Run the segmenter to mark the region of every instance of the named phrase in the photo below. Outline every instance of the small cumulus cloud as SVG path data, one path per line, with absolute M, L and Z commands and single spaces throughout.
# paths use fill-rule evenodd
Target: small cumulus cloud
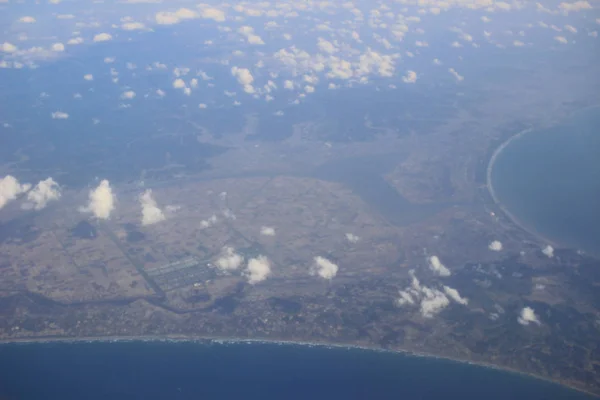
M 574 26 L 570 25 L 565 25 L 565 30 L 566 30 L 574 34 L 576 34 L 578 31 Z
M 179 78 L 178 78 L 174 80 L 172 86 L 176 89 L 182 89 L 186 87 L 186 85 L 183 79 Z
M 488 246 L 489 249 L 493 251 L 501 251 L 503 248 L 503 246 L 501 242 L 497 240 L 495 240 L 491 242 L 490 243 Z
M 84 41 L 82 37 L 76 37 L 68 40 L 67 43 L 69 45 L 78 45 L 83 43 Z
M 440 291 L 436 289 L 426 288 L 428 287 L 422 287 L 423 298 L 421 299 L 420 310 L 421 315 L 426 318 L 431 318 L 440 312 L 450 304 L 448 298 Z
M 275 236 L 275 230 L 273 227 L 263 226 L 262 225 L 260 232 L 261 235 L 266 236 Z
M 248 278 L 248 283 L 253 284 L 263 281 L 271 274 L 271 265 L 269 260 L 265 256 L 259 255 L 258 257 L 250 259 L 248 262 L 247 269 L 245 272 L 245 276 Z
M 133 91 L 130 90 L 123 93 L 122 92 L 121 99 L 132 99 L 136 97 L 136 93 Z
M 562 44 L 567 44 L 568 42 L 568 40 L 563 36 L 555 36 L 554 39 L 558 42 Z
M 20 184 L 18 180 L 10 175 L 8 175 L 3 178 L 0 178 L 0 209 L 2 209 L 5 205 L 14 200 L 22 193 L 27 192 L 31 188 L 31 184 Z
M 445 294 L 453 300 L 458 303 L 463 305 L 467 305 L 469 300 L 465 298 L 460 296 L 459 292 L 455 289 L 448 286 L 443 286 Z
M 199 14 L 192 10 L 185 8 L 181 8 L 174 12 L 159 12 L 155 14 L 155 19 L 156 23 L 163 25 L 170 25 L 177 24 L 184 20 L 188 20 L 198 18 Z
M 576 1 L 571 3 L 567 2 L 563 2 L 559 4 L 558 8 L 566 12 L 573 11 L 579 11 L 583 10 L 590 9 L 592 8 L 591 4 L 587 1 L 583 0 L 585 1 Z
M 64 112 L 58 111 L 51 113 L 51 117 L 54 119 L 67 119 L 69 118 L 69 114 Z
M 55 43 L 51 45 L 51 50 L 55 52 L 61 52 L 65 51 L 65 47 L 63 43 Z
M 403 82 L 408 83 L 415 83 L 417 80 L 417 74 L 415 71 L 409 70 L 403 78 L 402 77 Z
M 454 76 L 455 79 L 459 82 L 464 80 L 464 76 L 462 76 L 453 68 L 449 68 L 449 73 Z
M 398 306 L 418 306 L 420 314 L 425 318 L 431 318 L 438 314 L 450 304 L 449 298 L 459 304 L 464 305 L 468 305 L 468 299 L 461 296 L 457 290 L 444 285 L 444 291 L 422 285 L 415 275 L 414 270 L 410 270 L 411 279 L 411 284 L 403 290 L 399 290 L 399 298 L 395 299 Z
M 89 81 L 93 81 L 94 78 L 92 74 L 87 74 L 83 76 L 84 80 Z
M 144 24 L 140 22 L 126 22 L 121 25 L 121 28 L 124 30 L 131 31 L 138 30 L 142 30 L 146 28 Z
M 211 217 L 205 220 L 202 220 L 200 223 L 200 227 L 201 229 L 205 229 L 210 227 L 214 225 L 218 222 L 218 218 L 217 216 L 213 214 Z
M 542 253 L 548 257 L 548 258 L 552 258 L 554 255 L 554 249 L 551 245 L 547 245 L 542 251 Z
M 245 92 L 250 94 L 254 92 L 254 88 L 252 85 L 254 78 L 249 70 L 245 68 L 240 68 L 235 66 L 231 68 L 231 73 L 243 87 Z
M 144 193 L 140 195 L 139 201 L 142 208 L 142 220 L 141 222 L 143 226 L 151 225 L 165 220 L 166 218 L 163 212 L 157 205 L 156 201 L 153 197 L 151 189 L 147 189 Z
M 201 18 L 207 19 L 211 19 L 217 22 L 221 22 L 225 21 L 225 13 L 221 10 L 215 8 L 209 7 L 201 10 L 200 13 Z
M 12 53 L 17 51 L 18 49 L 18 47 L 9 42 L 5 42 L 0 45 L 0 50 L 7 53 Z
M 57 200 L 61 197 L 61 192 L 60 187 L 57 182 L 53 180 L 54 179 L 50 177 L 39 182 L 32 190 L 27 193 L 27 202 L 23 204 L 22 208 L 40 210 L 46 207 L 46 206 L 50 201 Z
M 93 37 L 93 41 L 96 42 L 103 42 L 112 40 L 112 35 L 111 35 L 107 33 L 99 33 L 101 34 L 97 34 Z
M 438 257 L 434 255 L 429 258 L 429 266 L 432 271 L 438 275 L 444 277 L 450 276 L 450 270 L 443 264 L 442 263 Z
M 219 257 L 216 261 L 215 264 L 218 269 L 225 272 L 232 271 L 238 269 L 244 261 L 244 257 L 236 252 L 234 248 L 228 246 L 223 248 Z
M 24 16 L 19 19 L 18 22 L 23 23 L 35 23 L 36 21 L 37 20 L 33 17 L 29 16 Z
M 360 237 L 351 233 L 346 233 L 345 236 L 347 240 L 351 243 L 357 243 L 360 239 Z
M 540 325 L 541 323 L 537 315 L 536 315 L 534 310 L 530 307 L 524 307 L 521 311 L 520 316 L 519 314 L 518 320 L 519 324 L 524 325 L 529 325 L 530 323 L 534 323 Z
M 93 214 L 97 219 L 108 219 L 115 206 L 115 196 L 112 191 L 112 189 L 108 180 L 102 180 L 97 187 L 89 192 L 89 201 L 87 206 L 79 209 L 82 212 L 88 212 Z
M 326 258 L 321 256 L 314 257 L 314 263 L 311 267 L 309 271 L 310 275 L 317 275 L 324 279 L 330 280 L 335 277 L 338 271 L 338 265 L 332 262 Z

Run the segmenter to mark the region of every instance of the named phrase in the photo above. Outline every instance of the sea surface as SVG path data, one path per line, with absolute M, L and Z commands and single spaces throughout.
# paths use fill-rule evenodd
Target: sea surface
M 244 343 L 211 344 L 190 342 L 131 341 L 127 342 L 97 342 L 10 344 L 0 345 L 0 399 L 30 400 L 163 399 L 173 400 L 188 399 L 328 399 L 387 399 L 402 400 L 435 399 L 485 400 L 590 399 L 588 395 L 551 383 L 526 376 L 468 364 L 433 358 L 411 356 L 403 354 L 355 349 L 286 344 Z
M 523 134 L 510 142 L 497 156 L 491 170 L 491 181 L 497 201 L 526 228 L 561 246 L 583 250 L 596 255 L 600 255 L 600 107 L 593 107 L 577 113 L 563 122 L 551 128 Z

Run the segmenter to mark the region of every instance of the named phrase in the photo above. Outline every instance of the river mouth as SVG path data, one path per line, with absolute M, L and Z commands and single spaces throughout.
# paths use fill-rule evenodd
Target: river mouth
M 488 171 L 488 185 L 495 201 L 517 224 L 559 246 L 578 249 L 597 256 L 600 255 L 600 107 L 596 106 L 576 113 L 553 127 L 546 129 L 521 132 L 502 145 L 491 159 Z

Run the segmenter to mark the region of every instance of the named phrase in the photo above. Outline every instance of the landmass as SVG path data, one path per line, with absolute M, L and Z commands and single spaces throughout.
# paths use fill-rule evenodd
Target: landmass
M 496 366 L 535 375 L 600 396 L 600 272 L 600 260 L 572 249 L 555 249 L 551 257 L 542 251 L 548 243 L 518 227 L 493 200 L 487 189 L 486 172 L 491 155 L 503 142 L 524 129 L 548 127 L 580 108 L 597 102 L 597 89 L 575 74 L 553 82 L 523 76 L 522 86 L 547 95 L 542 99 L 522 96 L 492 82 L 454 108 L 452 99 L 442 106 L 448 110 L 437 124 L 420 128 L 408 114 L 405 126 L 376 126 L 366 116 L 361 129 L 378 132 L 366 141 L 333 140 L 329 125 L 309 120 L 295 124 L 289 137 L 273 142 L 252 140 L 261 130 L 253 115 L 247 115 L 245 127 L 235 134 L 222 136 L 184 115 L 168 117 L 185 121 L 177 135 L 228 149 L 210 159 L 210 170 L 183 174 L 168 155 L 162 168 L 144 169 L 138 178 L 115 186 L 118 205 L 109 220 L 97 220 L 78 210 L 87 202 L 88 188 L 75 187 L 64 189 L 61 200 L 40 211 L 22 210 L 13 202 L 0 215 L 0 342 L 102 338 L 223 338 L 339 344 L 413 352 Z M 245 261 L 265 257 L 270 262 L 270 274 L 255 283 L 243 267 L 219 267 L 222 259 L 236 255 Z M 148 226 L 141 224 L 139 194 L 149 186 L 165 220 Z M 418 303 L 416 293 L 451 293 L 446 287 L 461 293 L 456 300 L 429 314 Z M 337 266 L 336 273 L 325 277 L 314 271 L 318 256 Z M 540 320 L 522 324 L 518 317 L 525 306 L 534 308 Z M 442 274 L 431 265 L 434 255 L 451 272 Z M 502 242 L 501 252 L 489 249 L 492 241 Z M 401 292 L 412 294 L 413 304 L 402 300 Z

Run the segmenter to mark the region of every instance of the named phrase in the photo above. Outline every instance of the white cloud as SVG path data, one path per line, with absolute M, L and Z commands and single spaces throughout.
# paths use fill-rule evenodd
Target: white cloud
M 554 249 L 551 245 L 547 245 L 542 251 L 543 254 L 550 258 L 552 258 L 554 255 Z
M 70 45 L 75 45 L 82 44 L 84 41 L 82 37 L 76 37 L 68 40 L 67 44 Z
M 311 275 L 319 275 L 321 278 L 330 280 L 335 277 L 338 271 L 338 266 L 329 260 L 320 256 L 314 258 L 315 265 L 311 266 L 309 271 Z
M 495 240 L 491 242 L 490 243 L 488 246 L 489 249 L 493 251 L 501 251 L 503 248 L 503 246 L 501 242 L 497 240 Z
M 174 12 L 159 12 L 155 14 L 155 20 L 158 24 L 167 25 L 177 24 L 183 20 L 188 20 L 198 18 L 199 14 L 192 10 L 185 8 L 181 8 Z
M 248 26 L 243 26 L 238 29 L 239 33 L 243 35 L 247 38 L 248 43 L 258 45 L 262 45 L 265 43 L 264 42 L 261 37 L 255 34 L 254 35 L 254 30 L 252 27 Z
M 114 57 L 105 57 L 103 61 L 108 64 L 115 62 L 116 58 Z
M 108 180 L 102 180 L 97 187 L 89 192 L 89 201 L 87 206 L 79 209 L 82 212 L 89 212 L 99 219 L 108 219 L 115 206 L 115 197 L 112 191 L 112 189 Z
M 449 269 L 442 264 L 438 257 L 434 255 L 429 258 L 429 265 L 430 269 L 438 275 L 443 277 L 450 276 L 451 273 L 450 273 Z
M 454 68 L 449 68 L 449 73 L 453 75 L 458 82 L 459 80 L 459 82 L 464 80 L 464 77 L 459 74 Z
M 469 301 L 461 296 L 456 289 L 444 286 L 445 293 L 437 289 L 428 287 L 422 285 L 414 274 L 414 270 L 410 270 L 410 274 L 412 278 L 410 286 L 403 290 L 398 291 L 400 296 L 395 302 L 400 306 L 413 306 L 418 305 L 421 315 L 425 318 L 431 318 L 440 312 L 450 304 L 450 302 L 446 294 L 459 304 L 466 305 Z
M 518 318 L 518 322 L 522 325 L 528 325 L 531 323 L 535 323 L 539 325 L 541 324 L 541 323 L 538 317 L 535 313 L 533 309 L 529 307 L 524 307 L 521 311 L 521 312 Z
M 205 19 L 211 19 L 217 22 L 221 22 L 225 21 L 225 13 L 222 11 L 218 9 L 214 8 L 205 8 L 200 11 L 200 16 Z
M 130 31 L 137 30 L 141 30 L 145 29 L 145 25 L 143 23 L 137 22 L 126 22 L 121 25 L 121 28 L 124 30 Z
M 222 271 L 230 271 L 238 269 L 244 260 L 243 256 L 235 252 L 235 250 L 231 247 L 224 247 L 221 252 L 220 256 L 214 264 Z
M 565 25 L 565 30 L 566 30 L 574 34 L 576 34 L 578 31 L 574 26 L 570 25 Z
M 417 79 L 417 74 L 415 71 L 409 70 L 403 78 L 402 77 L 403 82 L 408 83 L 415 83 Z
M 563 44 L 567 44 L 568 42 L 568 40 L 563 36 L 555 36 L 554 39 L 560 43 Z
M 18 22 L 23 23 L 35 23 L 36 21 L 37 20 L 33 17 L 29 16 L 24 16 L 19 19 Z
M 467 305 L 468 303 L 468 299 L 461 297 L 458 291 L 458 290 L 455 289 L 448 286 L 443 286 L 445 294 L 456 302 L 463 305 Z
M 14 45 L 8 42 L 4 42 L 0 47 L 0 51 L 2 51 L 8 53 L 12 53 L 17 51 L 18 50 L 17 46 Z
M 132 99 L 136 97 L 136 93 L 133 91 L 130 90 L 123 93 L 122 92 L 121 99 Z
M 94 78 L 92 74 L 87 74 L 85 75 L 84 76 L 84 80 L 89 81 L 93 81 Z
M 351 243 L 357 243 L 360 239 L 360 237 L 351 233 L 346 233 L 345 236 L 347 240 Z
M 562 10 L 567 12 L 572 11 L 580 11 L 586 9 L 590 9 L 592 8 L 591 4 L 587 1 L 576 1 L 572 3 L 564 2 L 560 3 L 558 7 Z
M 268 236 L 275 236 L 275 230 L 273 227 L 263 226 L 262 225 L 260 232 L 261 235 Z
M 51 50 L 55 52 L 63 52 L 65 49 L 65 47 L 63 43 L 55 43 L 51 45 Z
M 320 51 L 330 54 L 334 53 L 338 51 L 337 47 L 332 43 L 322 38 L 318 38 L 317 47 L 318 47 Z
M 235 66 L 231 68 L 231 73 L 244 88 L 245 93 L 254 93 L 254 88 L 252 85 L 254 79 L 252 75 L 249 70 L 245 68 L 240 68 Z
M 53 180 L 54 179 L 50 177 L 40 182 L 27 194 L 27 203 L 24 204 L 22 208 L 40 210 L 46 207 L 47 203 L 53 200 L 58 200 L 61 196 L 61 192 L 58 183 Z
M 51 113 L 52 118 L 55 119 L 67 119 L 69 118 L 69 114 L 64 112 L 58 111 Z
M 264 256 L 260 255 L 257 257 L 249 260 L 245 274 L 250 284 L 255 284 L 264 280 L 271 274 L 270 261 Z
M 152 189 L 147 189 L 144 193 L 140 195 L 139 199 L 142 209 L 142 225 L 145 226 L 157 223 L 165 220 L 166 218 L 162 210 L 158 207 L 156 202 L 152 195 Z
M 396 300 L 398 305 L 402 306 L 403 305 L 408 304 L 412 305 L 415 304 L 415 300 L 411 294 L 407 291 L 400 290 L 399 292 L 400 298 Z
M 94 42 L 101 42 L 108 41 L 112 40 L 112 35 L 111 35 L 107 33 L 99 33 L 101 34 L 96 34 L 93 39 Z
M 31 184 L 20 184 L 17 179 L 10 175 L 8 175 L 3 178 L 0 178 L 0 210 L 8 203 L 16 199 L 18 195 L 27 191 L 31 188 Z
M 423 286 L 421 292 L 424 296 L 421 301 L 420 308 L 420 312 L 422 316 L 426 318 L 430 318 L 434 316 L 440 312 L 449 305 L 449 300 L 440 290 L 428 288 Z
M 200 223 L 200 228 L 203 229 L 209 228 L 218 222 L 218 218 L 216 215 L 212 215 L 211 217 L 205 220 L 202 220 Z
M 182 89 L 186 87 L 184 80 L 180 78 L 174 80 L 172 86 L 177 89 Z
M 160 97 L 164 97 L 166 94 L 166 92 L 160 89 L 157 89 L 155 93 Z

